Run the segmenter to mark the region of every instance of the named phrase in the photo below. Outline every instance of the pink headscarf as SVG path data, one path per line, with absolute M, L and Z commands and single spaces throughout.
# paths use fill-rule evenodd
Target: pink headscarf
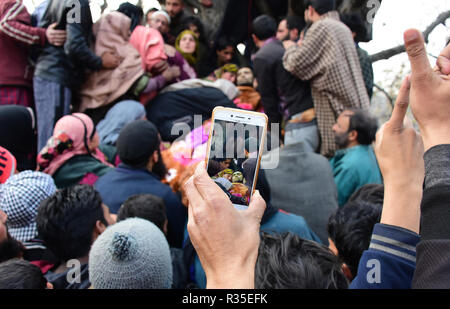
M 94 132 L 94 124 L 90 117 L 81 113 L 75 113 L 73 114 L 62 117 L 56 124 L 53 133 L 53 135 L 39 154 L 37 159 L 39 168 L 39 170 L 50 175 L 52 175 L 65 163 L 71 158 L 77 155 L 88 154 L 89 152 L 86 147 L 91 143 L 91 136 Z M 106 160 L 104 155 L 97 147 L 94 151 L 90 151 L 91 155 L 106 165 L 111 166 Z
M 160 61 L 167 60 L 167 56 L 164 49 L 164 41 L 159 31 L 155 29 L 147 27 L 141 26 L 137 26 L 134 30 L 130 38 L 129 42 L 137 49 L 140 54 L 142 59 L 142 63 L 143 67 L 146 72 L 150 72 L 154 65 Z

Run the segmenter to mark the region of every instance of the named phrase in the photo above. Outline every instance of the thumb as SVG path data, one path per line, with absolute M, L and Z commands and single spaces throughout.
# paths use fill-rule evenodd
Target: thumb
M 55 23 L 53 23 L 47 27 L 50 29 L 54 29 L 57 25 L 56 21 Z
M 266 203 L 264 199 L 261 196 L 258 190 L 256 190 L 251 199 L 247 213 L 253 216 L 258 219 L 258 223 L 260 223 L 265 211 L 266 207 Z
M 432 76 L 432 70 L 428 59 L 424 41 L 422 34 L 418 30 L 414 29 L 408 29 L 404 34 L 404 38 L 406 50 L 411 64 L 411 68 L 412 72 L 411 77 L 411 81 L 413 84 L 419 82 L 428 82 L 426 79 Z

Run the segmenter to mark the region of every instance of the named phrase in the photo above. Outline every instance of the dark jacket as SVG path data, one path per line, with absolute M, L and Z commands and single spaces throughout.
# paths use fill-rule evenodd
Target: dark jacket
M 450 210 L 449 206 L 450 196 L 450 145 L 440 145 L 432 148 L 426 152 L 424 157 L 426 174 L 421 209 L 421 229 L 420 227 L 421 240 L 417 247 L 417 260 L 412 287 L 415 288 L 438 289 L 450 289 L 450 263 L 449 259 L 450 253 Z
M 88 264 L 84 264 L 79 267 L 79 272 L 74 267 L 62 273 L 54 273 L 50 271 L 44 276 L 48 282 L 52 283 L 54 289 L 86 289 L 90 288 L 91 284 L 89 280 L 89 275 Z M 78 278 L 74 277 L 79 274 L 81 276 Z
M 84 73 L 85 69 L 97 71 L 102 68 L 102 60 L 90 48 L 91 42 L 93 38 L 92 31 L 92 18 L 89 5 L 89 0 L 78 0 L 80 7 L 80 21 L 71 22 L 70 18 L 66 23 L 66 17 L 79 16 L 70 11 L 72 7 L 69 0 L 51 0 L 44 15 L 38 26 L 47 28 L 51 23 L 58 22 L 58 28 L 66 29 L 67 33 L 67 38 L 64 47 L 53 46 L 47 43 L 40 53 L 36 66 L 35 75 L 47 80 L 60 84 L 70 88 L 81 84 L 84 80 Z
M 278 158 L 278 167 L 264 170 L 270 189 L 271 203 L 278 208 L 303 217 L 311 228 L 320 238 L 323 244 L 327 244 L 328 240 L 327 225 L 330 215 L 337 210 L 338 206 L 337 197 L 337 189 L 335 184 L 331 167 L 327 159 L 315 153 L 308 151 L 303 143 L 298 143 L 273 150 L 262 158 L 262 168 L 267 167 L 270 161 Z
M 295 115 L 303 112 L 306 110 L 314 107 L 311 93 L 310 82 L 301 80 L 291 73 L 286 70 L 283 65 L 282 58 L 277 63 L 277 81 L 278 91 L 281 96 L 280 109 L 284 120 L 288 121 Z
M 368 250 L 364 251 L 359 263 L 357 276 L 353 280 L 349 288 L 352 289 L 410 289 L 413 276 L 416 264 L 416 246 L 420 239 L 419 235 L 411 231 L 399 227 L 382 224 L 376 224 L 374 228 L 370 245 Z
M 269 39 L 259 50 L 254 57 L 253 63 L 255 76 L 258 82 L 258 91 L 261 95 L 261 99 L 264 111 L 269 119 L 269 123 L 277 123 L 281 124 L 282 118 L 280 104 L 279 92 L 277 86 L 277 75 L 278 63 L 283 56 L 285 51 L 281 41 L 274 39 Z
M 187 210 L 182 204 L 180 200 L 172 191 L 170 187 L 162 183 L 156 175 L 144 169 L 136 169 L 122 163 L 116 168 L 108 172 L 97 180 L 95 187 L 100 194 L 104 203 L 110 208 L 111 213 L 117 213 L 123 202 L 133 195 L 142 194 L 152 194 L 163 199 L 165 203 L 168 221 L 168 242 L 171 247 L 182 248 L 183 231 L 186 223 L 187 215 Z

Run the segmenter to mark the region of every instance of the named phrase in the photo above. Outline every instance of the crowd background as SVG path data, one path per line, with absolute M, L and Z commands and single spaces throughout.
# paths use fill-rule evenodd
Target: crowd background
M 416 273 L 416 244 L 423 254 L 440 247 L 432 242 L 445 234 L 445 225 L 428 226 L 438 213 L 428 211 L 424 217 L 425 243 L 420 242 L 420 199 L 439 210 L 447 190 L 446 106 L 440 103 L 447 98 L 448 48 L 443 51 L 432 74 L 436 93 L 420 78 L 431 74 L 426 54 L 417 47 L 424 43 L 416 31 L 405 32 L 405 40 L 413 69 L 412 76 L 404 79 L 390 120 L 383 126 L 370 110 L 375 78 L 369 54 L 358 44 L 373 37 L 367 8 L 354 13 L 346 1 L 323 0 L 289 1 L 227 1 L 223 10 L 213 1 L 165 0 L 162 9 L 144 9 L 125 1 L 93 22 L 89 0 L 80 0 L 74 16 L 66 1 L 47 0 L 30 15 L 20 0 L 3 0 L 0 5 L 0 122 L 2 129 L 0 140 L 0 262 L 0 288 L 192 288 L 221 287 L 302 288 L 404 288 L 446 285 L 440 280 L 428 281 L 434 271 L 421 262 Z M 244 187 L 236 175 L 226 174 L 231 162 L 219 162 L 214 185 L 203 176 L 211 114 L 216 105 L 262 112 L 268 116 L 270 133 L 250 209 L 239 214 L 222 197 L 239 197 Z M 368 282 L 366 262 L 373 256 L 391 270 Z M 403 122 L 409 102 L 424 139 Z M 440 114 L 427 113 L 419 102 L 429 99 L 444 112 Z M 242 253 L 232 256 L 237 244 L 232 234 L 241 231 Z M 207 23 L 201 11 L 220 8 Z M 204 222 L 214 222 L 223 217 L 208 235 Z M 75 266 L 78 277 L 68 278 Z M 401 165 L 397 154 L 406 152 Z M 268 168 L 274 157 L 278 167 Z M 246 170 L 244 160 L 238 170 Z

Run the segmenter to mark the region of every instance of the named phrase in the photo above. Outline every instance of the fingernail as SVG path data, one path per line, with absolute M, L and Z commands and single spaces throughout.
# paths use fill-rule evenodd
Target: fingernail
M 420 34 L 417 30 L 413 29 L 406 31 L 404 35 L 405 42 L 409 43 L 410 42 L 414 41 L 418 39 Z

